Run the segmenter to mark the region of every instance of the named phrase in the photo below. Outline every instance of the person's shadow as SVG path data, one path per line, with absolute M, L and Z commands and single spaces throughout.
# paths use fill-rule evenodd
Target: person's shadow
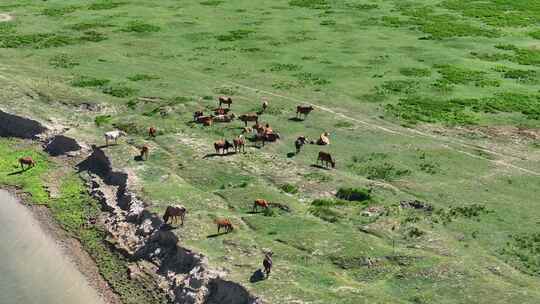
M 251 275 L 250 280 L 251 283 L 256 283 L 261 281 L 265 279 L 265 276 L 262 270 L 263 269 L 258 269 Z

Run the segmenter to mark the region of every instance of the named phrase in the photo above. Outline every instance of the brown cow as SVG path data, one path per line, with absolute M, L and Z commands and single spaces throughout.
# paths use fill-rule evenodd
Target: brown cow
M 214 146 L 217 154 L 219 154 L 221 150 L 222 151 L 221 155 L 222 154 L 228 153 L 228 150 L 234 146 L 227 140 L 225 140 L 215 141 Z
M 214 119 L 215 122 L 230 122 L 236 118 L 235 114 L 233 113 L 229 114 L 224 114 L 215 116 Z
M 263 199 L 256 199 L 254 202 L 253 207 L 253 211 L 256 212 L 259 206 L 260 207 L 264 209 L 268 209 L 269 207 L 269 202 Z
M 247 127 L 247 123 L 250 121 L 256 121 L 254 122 L 258 123 L 258 115 L 255 113 L 250 113 L 246 114 L 243 114 L 239 116 L 239 119 L 244 122 L 246 127 Z
M 156 137 L 157 133 L 157 129 L 155 127 L 151 127 L 148 129 L 148 133 L 149 137 Z
M 170 219 L 172 219 L 172 223 L 177 222 L 180 218 L 181 222 L 182 227 L 184 224 L 184 220 L 186 212 L 187 214 L 187 210 L 184 206 L 180 205 L 176 205 L 172 206 L 168 206 L 163 216 L 163 220 L 166 225 Z
M 219 235 L 221 228 L 225 228 L 226 233 L 232 232 L 234 228 L 230 220 L 228 219 L 217 219 L 214 221 L 217 226 L 218 232 Z
M 279 133 L 275 132 L 269 133 L 264 132 L 263 134 L 258 134 L 257 137 L 258 140 L 262 141 L 264 147 L 266 142 L 274 142 L 281 138 Z
M 20 164 L 22 170 L 25 170 L 24 165 L 27 165 L 27 169 L 35 166 L 36 164 L 36 162 L 29 156 L 25 156 L 27 157 L 22 157 L 18 159 L 19 164 Z
M 219 96 L 218 98 L 219 104 L 220 109 L 221 108 L 222 104 L 226 104 L 230 109 L 232 102 L 233 102 L 231 97 L 227 96 Z
M 245 152 L 245 140 L 243 135 L 239 135 L 237 138 L 233 139 L 233 143 L 235 150 L 235 152 L 241 152 L 239 151 Z
M 230 109 L 225 109 L 220 107 L 220 108 L 215 109 L 214 112 L 215 115 L 224 115 L 229 113 L 230 111 Z
M 298 107 L 297 105 L 296 117 L 299 118 L 299 116 L 304 115 L 304 119 L 306 119 L 308 114 L 314 109 L 313 106 L 309 105 L 299 105 Z
M 213 116 L 209 115 L 211 116 L 201 116 L 197 118 L 197 122 L 200 123 L 201 123 L 205 126 L 211 126 L 213 123 Z
M 143 160 L 147 160 L 149 155 L 149 146 L 145 145 L 140 148 L 140 159 Z
M 332 168 L 335 168 L 335 162 L 332 158 L 330 154 L 322 151 L 320 151 L 318 155 L 317 161 L 317 165 L 321 160 L 321 165 L 328 167 L 328 164 L 331 164 Z

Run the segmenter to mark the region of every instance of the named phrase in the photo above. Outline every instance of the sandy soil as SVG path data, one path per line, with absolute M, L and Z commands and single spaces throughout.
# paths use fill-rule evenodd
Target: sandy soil
M 6 13 L 0 13 L 0 22 L 6 22 L 10 21 L 14 19 L 14 16 L 11 15 Z

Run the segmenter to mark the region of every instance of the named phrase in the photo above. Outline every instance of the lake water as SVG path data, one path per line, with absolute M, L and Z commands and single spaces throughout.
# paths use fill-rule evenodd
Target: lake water
M 80 273 L 72 262 L 67 259 L 56 242 L 42 230 L 39 224 L 28 209 L 17 202 L 13 196 L 4 190 L 0 190 L 0 304 L 103 304 L 96 292 L 89 285 L 84 276 Z

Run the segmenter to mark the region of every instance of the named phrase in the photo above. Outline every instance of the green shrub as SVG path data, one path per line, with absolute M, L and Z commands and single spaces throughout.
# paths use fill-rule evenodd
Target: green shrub
M 80 40 L 83 41 L 94 42 L 98 42 L 103 41 L 108 39 L 106 35 L 102 33 L 92 30 L 84 32 L 83 36 L 80 37 Z
M 77 6 L 65 6 L 63 7 L 52 7 L 46 8 L 42 11 L 42 15 L 45 15 L 51 17 L 59 17 L 74 12 L 81 7 Z
M 138 93 L 137 89 L 124 86 L 120 85 L 117 85 L 113 86 L 108 86 L 103 88 L 102 92 L 109 95 L 120 98 L 123 98 L 132 96 Z
M 427 77 L 431 76 L 431 70 L 424 68 L 417 68 L 412 67 L 408 68 L 402 68 L 399 70 L 402 75 L 409 77 Z
M 299 7 L 314 9 L 326 9 L 330 8 L 330 4 L 328 0 L 290 0 L 289 3 L 290 6 L 294 6 Z
M 385 81 L 381 86 L 376 88 L 377 92 L 382 95 L 387 94 L 401 94 L 399 93 L 407 94 L 411 94 L 417 91 L 419 87 L 419 82 L 411 80 L 391 80 L 389 81 Z
M 371 189 L 351 188 L 339 188 L 336 194 L 336 197 L 340 199 L 351 201 L 365 201 L 371 199 Z
M 278 63 L 273 63 L 270 67 L 270 71 L 274 72 L 285 71 L 297 71 L 301 69 L 302 67 L 298 65 L 294 64 L 286 63 L 288 64 Z
M 102 22 L 95 21 L 93 22 L 84 22 L 70 25 L 68 28 L 73 30 L 80 31 L 87 31 L 99 28 L 111 27 L 113 25 Z
M 229 33 L 215 36 L 215 38 L 219 41 L 233 41 L 242 40 L 250 37 L 248 36 L 254 32 L 251 30 L 239 29 L 241 30 L 237 30 L 229 31 Z
M 144 74 L 137 74 L 127 77 L 128 80 L 136 82 L 139 81 L 148 81 L 153 80 L 160 79 L 160 77 L 152 75 Z
M 298 79 L 301 84 L 306 85 L 326 85 L 330 83 L 330 81 L 321 77 L 322 76 L 315 75 L 311 73 L 305 72 L 301 73 L 300 73 L 293 75 Z
M 339 221 L 342 217 L 341 213 L 340 213 L 333 209 L 328 207 L 317 207 L 313 206 L 308 209 L 308 212 L 317 217 L 318 217 L 323 220 L 331 223 L 335 223 Z
M 125 27 L 121 29 L 122 31 L 127 32 L 144 33 L 157 32 L 161 30 L 162 29 L 158 26 L 146 23 L 144 21 L 140 20 L 136 20 L 128 23 Z
M 509 236 L 510 240 L 507 242 L 505 247 L 500 250 L 500 254 L 509 262 L 515 266 L 516 268 L 525 273 L 536 276 L 540 276 L 540 233 L 536 232 L 531 233 L 525 233 Z
M 199 3 L 202 5 L 207 6 L 218 6 L 225 2 L 224 1 L 216 0 L 209 0 L 205 1 Z
M 94 121 L 96 125 L 96 126 L 100 127 L 104 125 L 109 123 L 111 121 L 112 117 L 111 115 L 99 115 L 95 117 Z
M 288 183 L 280 186 L 280 189 L 285 192 L 290 194 L 294 194 L 298 193 L 298 187 L 296 185 L 288 184 Z
M 80 76 L 80 77 L 76 79 L 71 82 L 71 85 L 75 87 L 101 87 L 109 83 L 111 81 L 107 79 L 100 79 L 88 76 Z
M 536 70 L 530 70 L 510 69 L 506 69 L 504 72 L 503 77 L 508 79 L 512 79 L 525 83 L 535 83 L 537 80 L 537 75 L 538 75 Z
M 63 53 L 55 55 L 51 59 L 50 57 L 49 63 L 50 65 L 56 68 L 63 68 L 67 69 L 72 68 L 79 65 L 80 63 L 73 57 L 68 54 L 64 53 Z
M 20 35 L 10 34 L 0 35 L 0 48 L 23 48 L 44 49 L 48 48 L 59 47 L 76 44 L 79 40 L 74 37 L 66 35 L 61 34 L 45 33 L 39 33 L 35 34 L 26 34 Z
M 124 2 L 118 2 L 110 0 L 99 0 L 89 5 L 88 9 L 91 10 L 107 10 L 115 8 L 125 4 Z
M 536 30 L 536 31 L 529 32 L 529 36 L 534 37 L 532 38 L 539 39 L 540 41 L 540 30 Z

